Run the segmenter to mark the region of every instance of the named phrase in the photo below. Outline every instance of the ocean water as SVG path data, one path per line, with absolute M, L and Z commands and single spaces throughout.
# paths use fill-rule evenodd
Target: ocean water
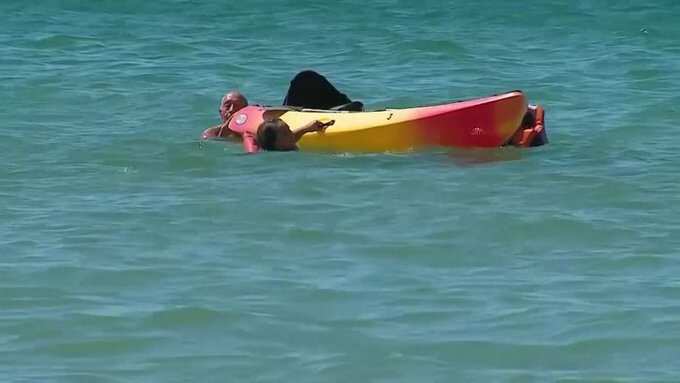
M 307 1 L 187 1 L 75 0 L 28 2 L 3 0 L 0 9 L 0 382 L 680 382 L 680 139 L 676 133 L 680 119 L 680 3 L 674 0 L 638 1 L 388 1 L 323 3 Z M 345 93 L 373 108 L 402 107 L 484 96 L 518 88 L 546 109 L 550 145 L 529 150 L 434 151 L 400 154 L 266 153 L 247 157 L 238 145 L 221 142 L 199 143 L 198 135 L 216 121 L 219 99 L 226 90 L 238 87 L 254 103 L 279 104 L 293 74 L 308 67 L 322 72 Z

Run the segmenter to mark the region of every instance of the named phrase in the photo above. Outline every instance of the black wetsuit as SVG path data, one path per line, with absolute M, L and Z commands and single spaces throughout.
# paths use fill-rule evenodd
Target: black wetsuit
M 299 73 L 291 80 L 289 88 L 282 105 L 316 109 L 332 109 L 341 106 L 351 104 L 358 104 L 362 106 L 360 102 L 354 102 L 344 94 L 339 91 L 323 76 L 316 72 L 310 70 L 306 70 Z

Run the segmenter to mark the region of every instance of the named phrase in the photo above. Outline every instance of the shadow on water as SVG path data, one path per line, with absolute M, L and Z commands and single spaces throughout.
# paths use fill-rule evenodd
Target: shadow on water
M 510 147 L 503 148 L 483 149 L 479 148 L 473 149 L 450 149 L 398 152 L 368 153 L 335 153 L 303 152 L 298 153 L 303 153 L 321 155 L 326 154 L 330 156 L 338 156 L 344 158 L 364 158 L 379 157 L 383 158 L 394 157 L 400 158 L 407 157 L 433 156 L 438 157 L 442 156 L 455 165 L 466 167 L 486 165 L 497 163 L 520 160 L 524 158 L 528 149 L 521 149 Z M 249 157 L 250 155 L 240 150 L 240 145 L 236 142 L 229 140 L 218 139 L 207 141 L 199 141 L 197 145 L 200 150 L 207 150 L 214 153 L 220 152 L 221 155 L 227 155 L 241 157 Z
M 515 148 L 501 148 L 497 149 L 457 149 L 445 152 L 447 159 L 453 162 L 455 165 L 468 167 L 473 166 L 487 165 L 495 163 L 520 160 L 524 157 L 523 150 Z

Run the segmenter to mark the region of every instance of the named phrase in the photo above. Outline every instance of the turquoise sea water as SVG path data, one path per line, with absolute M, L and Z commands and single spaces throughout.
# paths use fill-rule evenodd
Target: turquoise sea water
M 0 5 L 0 382 L 531 382 L 535 381 L 680 382 L 680 157 L 677 130 L 680 119 L 680 1 L 546 1 L 538 2 L 348 1 L 331 4 L 313 2 L 73 1 L 7 2 Z M 227 89 L 238 87 L 255 103 L 280 103 L 291 76 L 306 67 L 322 72 L 347 94 L 372 108 L 414 106 L 521 89 L 546 108 L 550 145 L 536 149 L 359 155 L 299 153 L 242 154 L 239 145 L 197 141 L 202 129 L 217 122 L 218 100 Z

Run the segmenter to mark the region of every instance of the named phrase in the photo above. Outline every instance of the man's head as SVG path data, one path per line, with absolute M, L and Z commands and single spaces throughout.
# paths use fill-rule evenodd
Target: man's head
M 282 120 L 277 118 L 277 119 L 268 120 L 261 123 L 257 130 L 256 139 L 259 146 L 265 150 L 275 150 L 284 151 L 295 150 L 297 149 L 295 137 L 287 124 Z
M 243 108 L 248 105 L 247 99 L 240 92 L 236 91 L 230 91 L 222 97 L 221 103 L 219 109 L 219 113 L 221 118 L 224 123 L 237 111 Z

